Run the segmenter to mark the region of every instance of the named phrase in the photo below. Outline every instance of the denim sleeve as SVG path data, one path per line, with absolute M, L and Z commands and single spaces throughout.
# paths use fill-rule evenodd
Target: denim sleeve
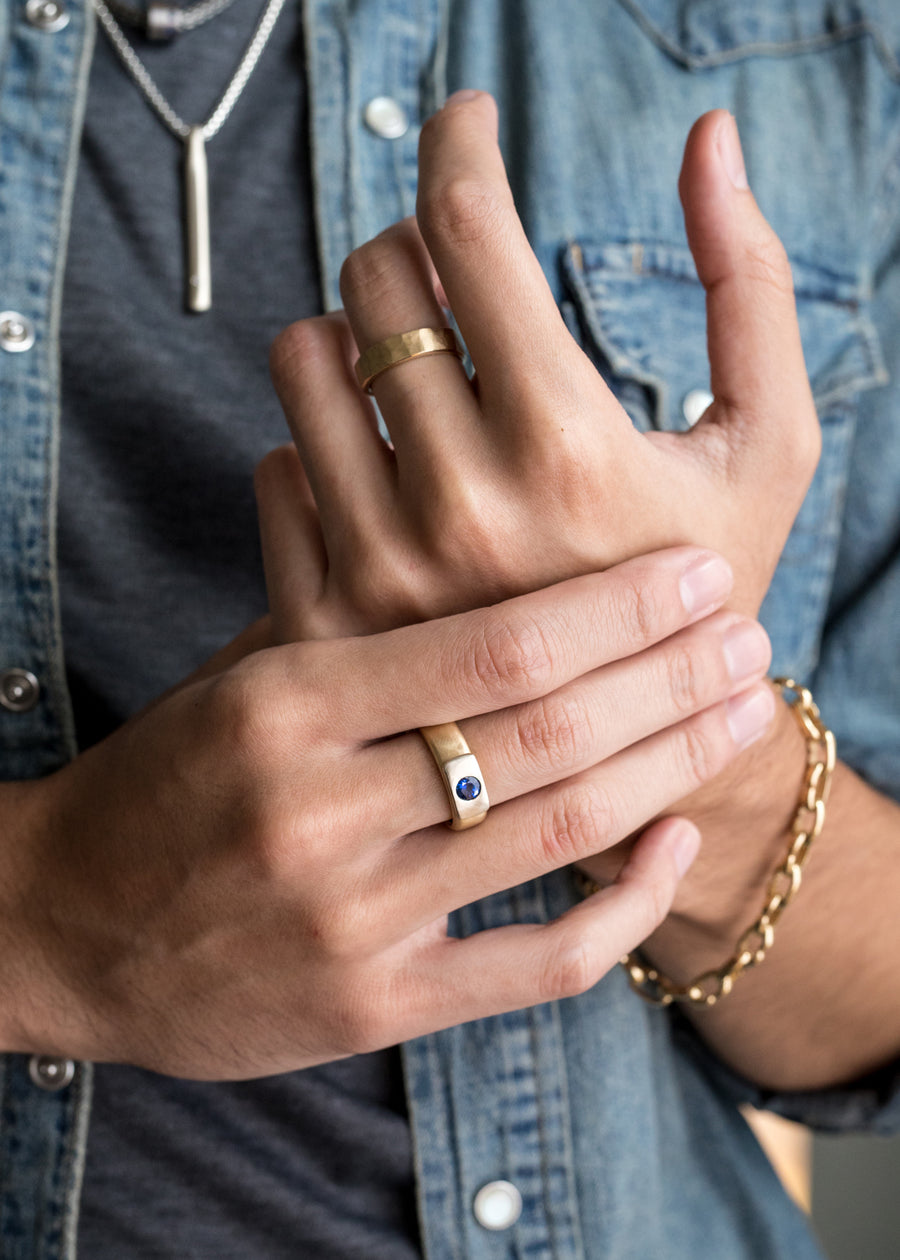
M 834 1133 L 863 1132 L 890 1136 L 900 1131 L 900 1058 L 874 1072 L 841 1086 L 807 1091 L 778 1092 L 762 1089 L 725 1064 L 705 1042 L 687 1018 L 677 1010 L 672 1013 L 674 1040 L 679 1049 L 696 1063 L 717 1090 L 737 1106 L 746 1104 L 758 1109 L 768 1110 L 818 1131 Z

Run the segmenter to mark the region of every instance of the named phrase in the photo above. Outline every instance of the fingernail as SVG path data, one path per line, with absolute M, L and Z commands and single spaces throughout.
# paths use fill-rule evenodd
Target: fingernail
M 730 566 L 721 556 L 708 553 L 693 561 L 684 571 L 680 580 L 680 592 L 683 604 L 687 612 L 693 616 L 698 617 L 720 606 L 732 588 L 733 576 Z
M 479 90 L 471 89 L 462 89 L 455 92 L 448 97 L 445 104 L 458 103 L 471 100 L 482 94 Z
M 735 119 L 729 114 L 719 125 L 716 138 L 720 158 L 730 181 L 736 189 L 745 190 L 749 187 L 739 135 Z
M 733 681 L 737 682 L 755 675 L 762 675 L 768 666 L 770 655 L 769 640 L 763 628 L 755 622 L 741 622 L 729 628 L 723 639 L 723 651 L 729 675 Z
M 701 840 L 700 832 L 689 820 L 679 820 L 678 830 L 671 841 L 673 858 L 679 878 L 683 877 L 694 861 L 698 853 Z
M 727 704 L 727 721 L 732 737 L 739 748 L 744 749 L 761 737 L 770 726 L 775 710 L 775 695 L 768 686 L 759 686 L 731 699 Z

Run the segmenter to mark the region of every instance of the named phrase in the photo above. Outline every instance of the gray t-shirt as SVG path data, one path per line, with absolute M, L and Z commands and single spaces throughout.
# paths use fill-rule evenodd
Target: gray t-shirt
M 290 0 L 235 112 L 209 146 L 214 291 L 212 312 L 192 316 L 184 312 L 179 143 L 160 125 L 99 32 L 75 198 L 62 324 L 63 403 L 59 531 L 61 597 L 67 664 L 82 747 L 94 743 L 266 611 L 252 485 L 253 466 L 267 450 L 287 439 L 287 429 L 268 379 L 267 348 L 280 327 L 320 308 L 306 137 L 304 68 L 299 3 Z M 396 1050 L 264 1080 L 231 1084 L 179 1081 L 127 1066 L 97 1065 L 80 1227 L 79 1254 L 91 1260 L 290 1257 L 408 1260 L 419 1255 L 409 1130 Z M 237 63 L 260 12 L 258 0 L 238 0 L 228 12 L 164 48 L 134 40 L 154 79 L 180 115 L 193 123 L 207 117 Z

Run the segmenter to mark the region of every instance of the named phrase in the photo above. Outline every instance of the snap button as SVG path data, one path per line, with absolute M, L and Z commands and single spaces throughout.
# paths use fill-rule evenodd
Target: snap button
M 0 312 L 0 347 L 9 352 L 20 352 L 29 350 L 35 341 L 34 324 L 24 316 L 14 311 Z
M 44 1055 L 33 1055 L 29 1060 L 28 1067 L 30 1078 L 34 1084 L 45 1091 L 54 1092 L 61 1090 L 70 1084 L 75 1074 L 75 1064 L 73 1060 Z
M 697 388 L 689 391 L 684 397 L 682 403 L 682 410 L 689 427 L 693 427 L 700 419 L 709 406 L 714 400 L 714 395 L 707 389 Z
M 476 1194 L 473 1203 L 474 1215 L 479 1224 L 486 1229 L 494 1231 L 504 1230 L 514 1225 L 521 1215 L 523 1205 L 521 1194 L 515 1185 L 508 1181 L 498 1180 L 484 1185 Z
M 63 29 L 68 25 L 70 18 L 64 4 L 59 0 L 28 0 L 25 12 L 26 20 L 32 25 L 39 29 L 49 33 L 54 33 Z
M 17 713 L 27 712 L 35 706 L 40 694 L 40 685 L 35 675 L 29 671 L 21 668 L 10 668 L 0 672 L 0 705 L 10 711 Z
M 409 118 L 404 108 L 393 98 L 386 96 L 378 96 L 370 100 L 364 108 L 364 122 L 374 134 L 386 139 L 396 139 L 402 137 L 409 129 Z

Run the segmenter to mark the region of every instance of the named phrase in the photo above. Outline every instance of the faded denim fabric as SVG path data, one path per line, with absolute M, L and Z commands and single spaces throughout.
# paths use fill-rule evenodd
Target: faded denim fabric
M 685 241 L 676 183 L 684 139 L 694 118 L 722 105 L 738 118 L 752 187 L 793 260 L 805 352 L 823 427 L 824 455 L 763 611 L 775 648 L 774 669 L 811 683 L 846 761 L 895 797 L 900 787 L 900 660 L 895 643 L 900 597 L 900 264 L 900 9 L 889 0 L 513 0 L 307 0 L 304 4 L 317 219 L 324 294 L 337 307 L 339 266 L 348 251 L 415 207 L 417 127 L 458 86 L 487 88 L 499 98 L 502 142 L 521 215 L 569 326 L 640 427 L 684 428 L 683 398 L 708 384 L 703 299 Z M 830 1093 L 766 1098 L 710 1055 L 679 1017 L 641 1004 L 617 970 L 585 996 L 440 1032 L 404 1046 L 425 1248 L 430 1260 L 490 1260 L 525 1256 L 561 1260 L 724 1260 L 816 1257 L 817 1249 L 736 1109 L 737 1100 L 761 1102 L 825 1127 L 896 1128 L 900 1114 L 894 1070 Z M 30 668 L 42 682 L 41 704 L 26 714 L 0 710 L 2 773 L 9 778 L 41 775 L 74 753 L 54 581 L 58 318 L 66 232 L 94 25 L 85 0 L 67 0 L 70 25 L 55 34 L 28 24 L 24 0 L 0 0 L 0 309 L 18 310 L 36 323 L 36 343 L 28 353 L 0 353 L 0 668 Z M 80 1064 L 69 1087 L 50 1093 L 31 1084 L 25 1055 L 3 1059 L 0 1110 L 0 1236 L 4 1260 L 73 1257 L 78 1190 L 90 1104 L 90 1066 Z M 454 917 L 458 933 L 557 916 L 577 895 L 564 871 L 466 908 Z M 478 1225 L 470 1205 L 479 1186 L 503 1177 L 520 1187 L 525 1209 L 516 1226 L 492 1234 Z M 379 138 L 361 124 L 365 102 L 385 93 L 400 102 L 414 123 L 398 141 Z

